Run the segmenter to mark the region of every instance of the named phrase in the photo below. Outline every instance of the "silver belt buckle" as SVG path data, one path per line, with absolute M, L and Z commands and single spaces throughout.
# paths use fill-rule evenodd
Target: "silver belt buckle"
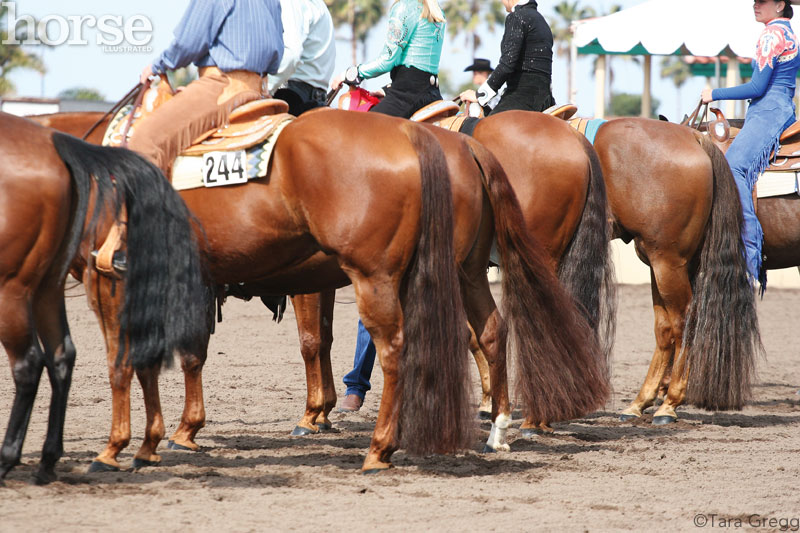
M 438 87 L 438 81 L 437 76 L 433 75 L 431 75 L 430 78 L 430 85 L 433 86 Z

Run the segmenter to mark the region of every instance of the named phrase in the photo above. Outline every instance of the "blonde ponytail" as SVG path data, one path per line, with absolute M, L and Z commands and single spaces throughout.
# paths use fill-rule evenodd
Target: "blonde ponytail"
M 431 22 L 438 23 L 445 22 L 445 17 L 441 8 L 437 0 L 419 0 L 423 4 L 422 17 Z

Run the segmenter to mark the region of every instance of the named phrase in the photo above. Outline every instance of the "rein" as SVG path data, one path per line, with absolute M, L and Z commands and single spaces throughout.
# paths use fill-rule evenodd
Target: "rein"
M 708 110 L 709 103 L 704 104 L 703 113 L 699 115 L 700 108 L 703 106 L 702 98 L 691 115 L 690 115 L 681 122 L 682 125 L 686 125 L 691 128 L 699 130 L 702 123 L 707 120 Z
M 150 87 L 151 83 L 150 79 L 147 79 L 146 81 L 138 86 L 139 90 L 131 112 L 128 116 L 126 124 L 122 134 L 121 147 L 127 148 L 128 142 L 128 135 L 136 110 L 141 106 L 145 94 Z
M 119 101 L 89 128 L 86 133 L 82 136 L 82 140 L 86 140 L 97 128 L 102 123 L 108 118 L 114 115 L 123 107 L 135 98 L 139 99 L 139 95 L 143 95 L 145 90 L 144 85 L 140 83 L 135 86 Z M 137 91 L 141 91 L 138 94 Z

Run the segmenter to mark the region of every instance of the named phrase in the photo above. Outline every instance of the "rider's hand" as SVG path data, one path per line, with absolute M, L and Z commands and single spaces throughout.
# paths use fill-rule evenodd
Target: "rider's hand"
M 331 88 L 335 90 L 338 90 L 342 85 L 344 83 L 345 77 L 346 72 L 344 70 L 341 74 L 337 75 L 332 79 L 331 84 Z
M 713 101 L 712 94 L 712 89 L 708 88 L 707 88 L 702 91 L 701 96 L 702 103 L 705 104 L 709 103 Z
M 149 78 L 153 76 L 152 64 L 148 64 L 142 71 L 141 75 L 140 76 L 140 83 L 144 84 Z
M 474 90 L 466 90 L 459 95 L 459 98 L 464 102 L 473 102 L 477 103 L 477 98 L 476 91 Z
M 384 98 L 386 95 L 385 91 L 381 88 L 378 89 L 373 91 L 370 91 L 370 95 L 377 98 Z

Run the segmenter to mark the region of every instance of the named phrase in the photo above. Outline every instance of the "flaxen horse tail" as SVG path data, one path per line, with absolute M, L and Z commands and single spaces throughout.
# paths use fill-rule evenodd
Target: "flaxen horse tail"
M 79 192 L 78 210 L 68 244 L 69 258 L 74 257 L 82 236 L 87 209 L 88 192 L 93 189 L 96 193 L 88 234 L 93 241 L 98 219 L 109 214 L 118 217 L 123 204 L 127 211 L 127 271 L 124 278 L 124 302 L 120 317 L 120 350 L 117 361 L 122 362 L 126 346 L 128 350 L 128 362 L 138 369 L 171 362 L 173 352 L 198 353 L 208 336 L 209 321 L 208 317 L 209 293 L 204 285 L 203 270 L 188 209 L 169 183 L 155 166 L 129 150 L 91 145 L 64 133 L 53 133 L 53 144 L 69 170 Z
M 520 206 L 506 175 L 496 158 L 479 144 L 470 140 L 470 146 L 482 171 L 484 184 L 494 212 L 496 233 L 503 275 L 503 315 L 510 325 L 510 337 L 515 348 L 517 369 L 516 390 L 529 414 L 538 422 L 558 421 L 580 417 L 601 407 L 611 393 L 606 363 L 590 327 L 550 268 L 544 250 L 527 231 Z
M 741 230 L 743 218 L 739 197 L 729 165 L 721 152 L 707 136 L 696 133 L 697 140 L 710 158 L 713 170 L 713 200 L 710 218 L 706 226 L 697 272 L 692 280 L 693 296 L 688 312 L 684 334 L 684 346 L 687 351 L 688 380 L 686 401 L 702 408 L 713 410 L 741 409 L 751 397 L 751 388 L 755 375 L 755 354 L 763 352 L 758 325 L 754 290 L 748 279 Z
M 590 177 L 586 203 L 576 231 L 558 267 L 558 277 L 562 284 L 572 296 L 594 331 L 606 361 L 610 363 L 610 358 L 613 347 L 616 328 L 616 308 L 617 304 L 615 272 L 610 249 L 611 238 L 605 185 L 599 159 L 592 145 L 583 135 L 575 133 L 582 143 L 586 154 L 590 162 Z
M 414 123 L 409 122 L 404 126 L 419 159 L 421 175 L 420 235 L 416 251 L 401 288 L 401 301 L 403 309 L 404 340 L 399 372 L 399 424 L 401 445 L 410 452 L 420 454 L 451 452 L 473 446 L 474 427 L 470 422 L 475 418 L 471 406 L 468 350 L 469 336 L 454 252 L 453 205 L 448 167 L 442 149 L 433 135 Z

